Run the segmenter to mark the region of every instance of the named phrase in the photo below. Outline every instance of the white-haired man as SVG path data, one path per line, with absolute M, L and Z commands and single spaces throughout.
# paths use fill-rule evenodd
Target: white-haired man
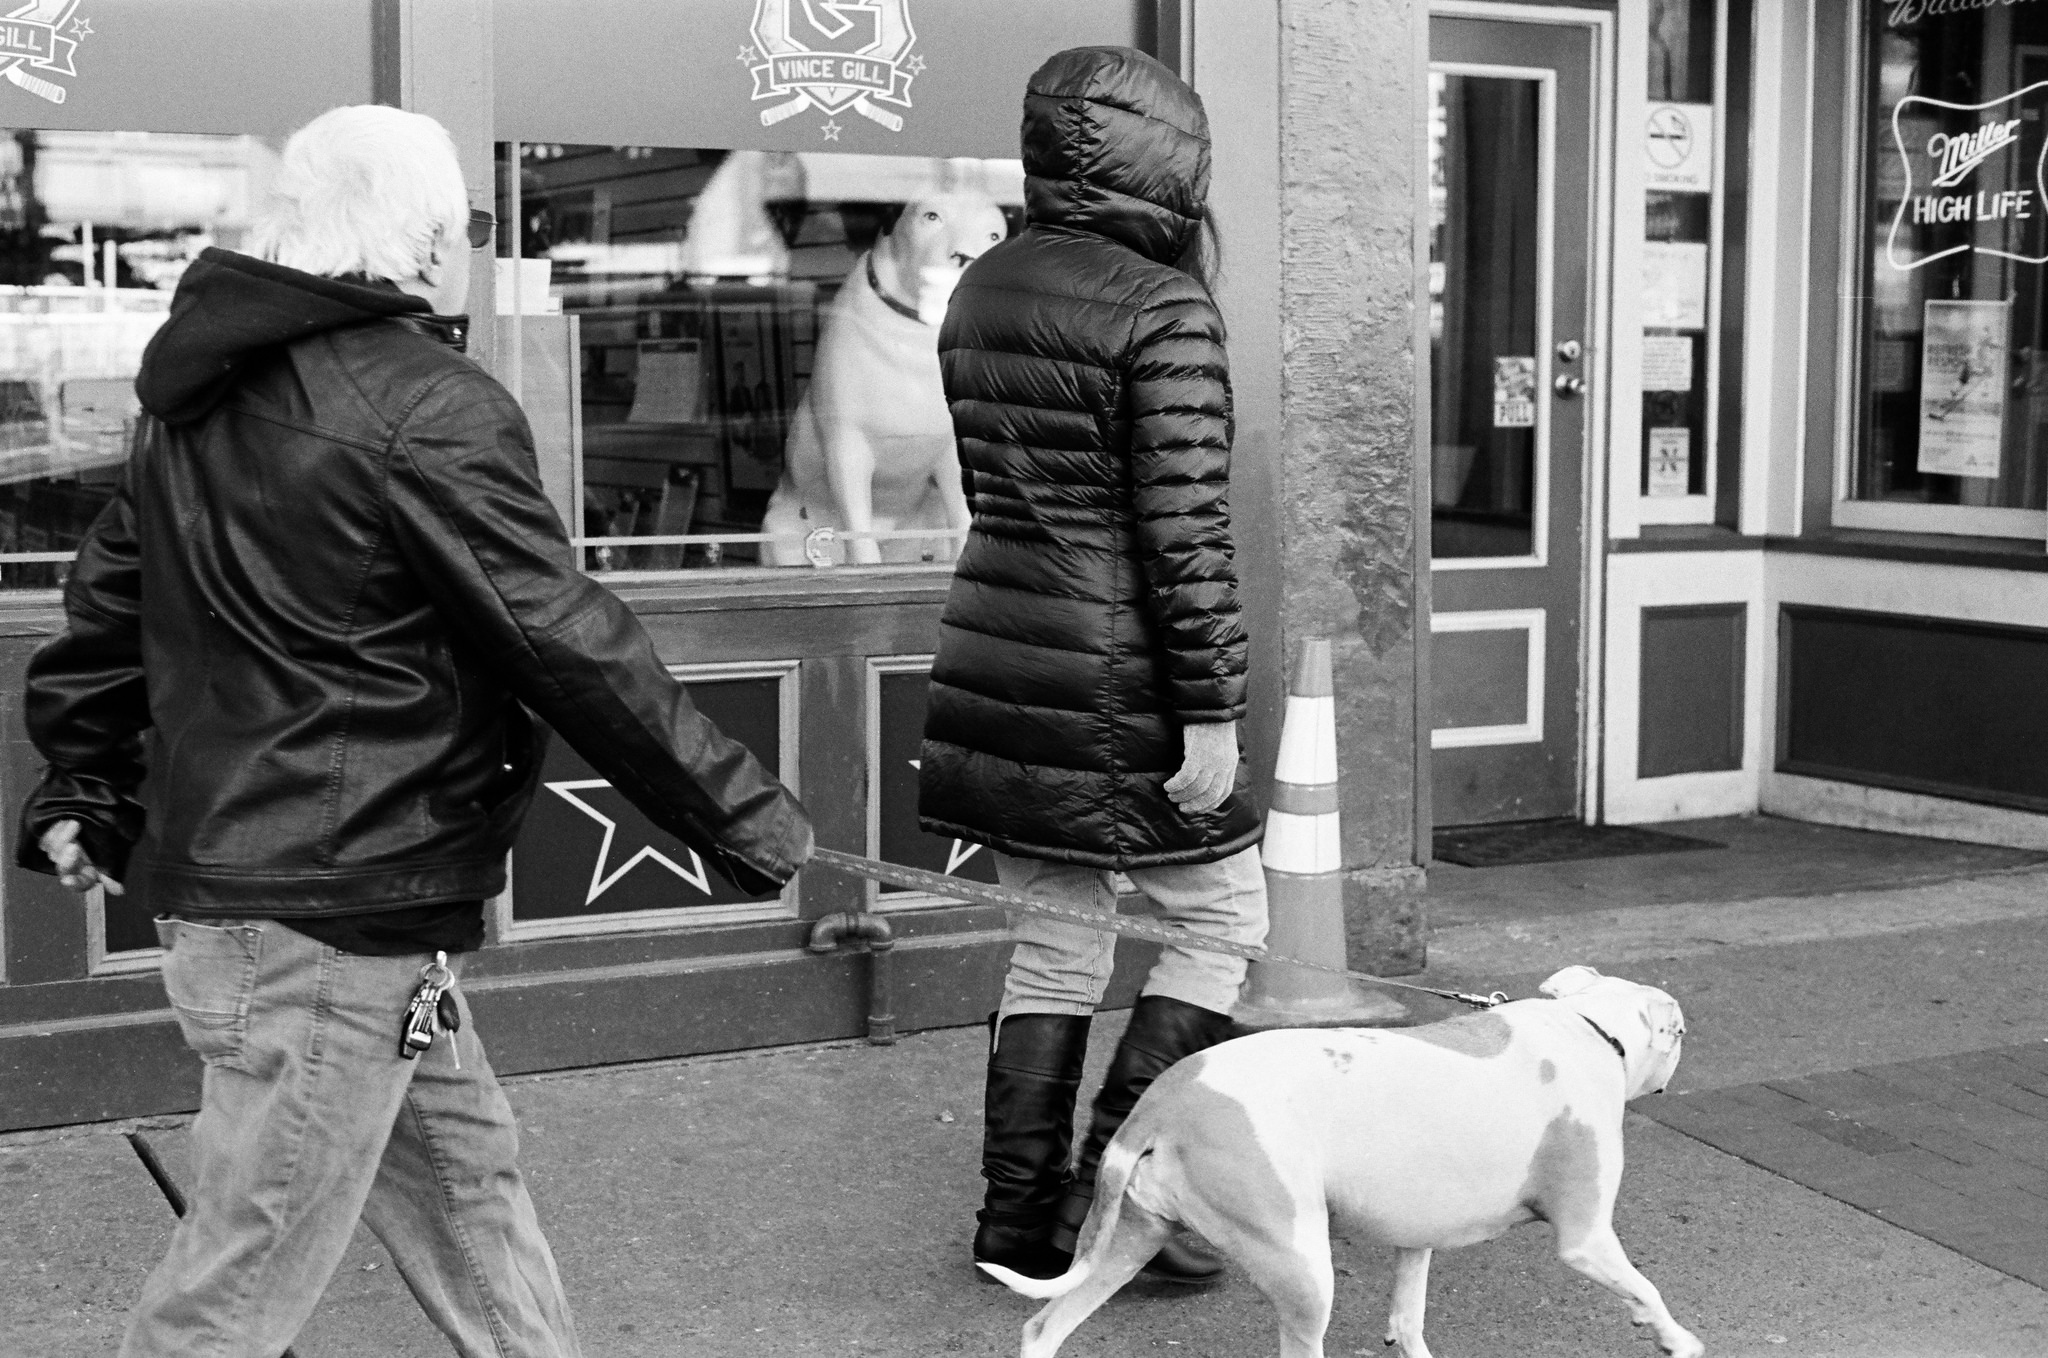
M 465 1355 L 573 1355 L 579 1351 L 556 1269 L 515 1162 L 516 1128 L 456 987 L 438 1004 L 430 986 L 457 980 L 540 772 L 540 715 L 641 808 L 747 888 L 768 891 L 789 878 L 811 851 L 804 809 L 766 770 L 695 711 L 627 607 L 580 571 L 540 486 L 527 424 L 506 391 L 459 351 L 471 248 L 488 243 L 489 215 L 472 213 L 449 136 L 432 120 L 386 107 L 331 110 L 290 138 L 254 257 L 209 249 L 188 271 L 137 378 L 145 417 L 120 489 L 85 541 L 66 589 L 67 628 L 30 663 L 27 722 L 50 768 L 23 810 L 20 859 L 78 889 L 115 889 L 148 810 L 165 987 L 185 1039 L 206 1064 L 192 1142 L 197 1191 L 131 1319 L 122 1354 L 268 1358 L 287 1346 L 322 1293 L 360 1216 L 380 1236 L 430 1317 Z

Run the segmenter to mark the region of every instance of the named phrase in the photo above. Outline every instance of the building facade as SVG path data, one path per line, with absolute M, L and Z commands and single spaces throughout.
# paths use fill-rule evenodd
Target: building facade
M 990 880 L 986 853 L 918 832 L 914 792 L 925 683 L 958 532 L 928 460 L 950 451 L 931 338 L 958 266 L 1022 224 L 1017 134 L 1025 78 L 1052 51 L 1092 42 L 1150 50 L 1203 88 L 1213 121 L 1238 421 L 1235 504 L 1257 664 L 1248 742 L 1255 767 L 1271 768 L 1290 639 L 1333 635 L 1347 704 L 1346 761 L 1373 774 L 1346 789 L 1347 859 L 1357 955 L 1400 968 L 1418 959 L 1421 845 L 1416 419 L 1419 140 L 1392 137 L 1393 157 L 1331 157 L 1354 127 L 1419 125 L 1424 21 L 1399 5 L 1217 6 L 1088 0 L 801 2 L 616 0 L 565 10 L 538 0 L 240 0 L 206 7 L 100 0 L 88 11 L 56 1 L 0 24 L 12 158 L 0 153 L 0 467 L 0 691 L 8 734 L 0 797 L 13 807 L 40 771 L 19 719 L 22 665 L 61 622 L 58 588 L 75 543 L 111 490 L 136 413 L 127 382 L 183 266 L 206 245 L 238 246 L 285 133 L 332 105 L 379 100 L 433 114 L 456 136 L 473 196 L 500 220 L 496 257 L 477 256 L 471 349 L 524 403 L 536 430 L 543 479 L 590 570 L 629 599 L 701 706 L 800 792 L 827 846 Z M 766 900 L 733 892 L 557 743 L 466 988 L 501 1069 L 519 1071 L 851 1036 L 886 1009 L 899 1029 L 979 1022 L 996 996 L 1007 944 L 998 913 L 813 871 Z M 200 1070 L 180 1044 L 158 981 L 144 842 L 125 898 L 72 898 L 48 878 L 10 868 L 0 880 L 0 1128 L 192 1108 Z M 891 936 L 887 958 L 832 943 L 848 911 Z M 868 467 L 866 508 L 831 488 Z M 1280 68 L 1298 60 L 1315 78 L 1289 87 Z M 1119 994 L 1149 959 L 1129 948 Z
M 1433 812 L 1437 825 L 1555 815 L 1624 823 L 1755 812 L 2025 846 L 2048 842 L 2032 684 L 2043 650 L 2044 450 L 2033 385 L 2048 194 L 2042 166 L 2048 8 L 1977 0 L 1627 0 L 1607 6 L 1443 2 L 1430 6 L 1430 226 Z
M 0 166 L 0 702 L 7 704 L 0 798 L 13 807 L 39 770 L 19 723 L 21 664 L 56 627 L 63 566 L 124 456 L 133 365 L 184 262 L 206 244 L 237 245 L 283 134 L 331 105 L 379 99 L 434 114 L 456 134 L 476 201 L 500 218 L 496 259 L 478 260 L 472 350 L 520 397 L 536 427 L 544 478 L 590 569 L 631 601 L 703 707 L 792 782 L 830 846 L 986 880 L 986 854 L 917 832 L 913 760 L 956 522 L 915 469 L 931 383 L 886 345 L 927 333 L 959 262 L 1021 222 L 1017 103 L 1027 74 L 1053 49 L 1094 41 L 1141 46 L 1190 77 L 1210 107 L 1238 425 L 1232 498 L 1256 662 L 1246 745 L 1261 776 L 1274 757 L 1286 656 L 1304 635 L 1334 640 L 1351 960 L 1393 974 L 1421 965 L 1431 829 L 1552 817 L 1624 824 L 1756 811 L 2031 847 L 2048 841 L 2035 676 L 2048 668 L 2048 401 L 2036 392 L 2048 220 L 2048 0 L 1609 0 L 1605 3 L 1366 0 L 878 0 L 872 4 L 610 0 L 563 12 L 538 0 L 244 0 L 209 6 L 52 2 L 3 24 Z M 741 898 L 643 821 L 559 742 L 468 987 L 504 1070 L 530 1070 L 855 1035 L 878 1005 L 903 1029 L 979 1021 L 995 993 L 1005 942 L 992 912 L 810 872 L 774 899 Z M 0 1128 L 190 1108 L 198 1085 L 157 985 L 145 871 L 127 900 L 73 899 L 46 878 L 7 868 L 0 888 Z M 887 921 L 893 986 L 877 996 L 872 955 L 810 944 L 820 922 L 850 911 Z M 852 507 L 828 484 L 873 462 L 873 503 Z

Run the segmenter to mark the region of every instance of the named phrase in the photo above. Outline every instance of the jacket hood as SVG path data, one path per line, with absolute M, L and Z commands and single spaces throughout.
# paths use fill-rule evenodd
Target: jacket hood
M 168 318 L 146 346 L 135 388 L 143 408 L 167 423 L 180 425 L 203 417 L 234 388 L 241 370 L 271 350 L 340 327 L 401 315 L 428 316 L 429 302 L 385 284 L 321 277 L 217 248 L 207 248 L 181 277 Z
M 1033 222 L 1085 230 L 1107 236 L 1159 262 L 1174 262 L 1198 232 L 1210 175 L 1210 132 L 1201 98 L 1156 59 L 1128 47 L 1084 47 L 1056 53 L 1030 78 L 1024 105 L 1022 144 L 1028 218 Z

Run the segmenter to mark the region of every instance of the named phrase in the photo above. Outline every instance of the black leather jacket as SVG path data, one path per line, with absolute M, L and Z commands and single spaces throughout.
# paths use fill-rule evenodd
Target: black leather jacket
M 55 820 L 77 818 L 86 852 L 118 877 L 146 816 L 156 838 L 151 903 L 186 915 L 320 916 L 491 896 L 502 889 L 505 858 L 535 789 L 543 750 L 535 712 L 640 808 L 745 889 L 763 892 L 787 880 L 810 853 L 811 829 L 801 805 L 751 755 L 696 712 L 630 609 L 583 573 L 540 484 L 527 422 L 507 391 L 450 344 L 456 326 L 398 290 L 312 275 L 211 249 L 184 276 L 169 319 L 150 345 L 136 386 L 146 411 L 121 488 L 91 530 L 64 592 L 68 626 L 29 663 L 26 712 L 30 735 L 50 767 L 24 808 L 18 861 L 48 872 L 36 837 Z

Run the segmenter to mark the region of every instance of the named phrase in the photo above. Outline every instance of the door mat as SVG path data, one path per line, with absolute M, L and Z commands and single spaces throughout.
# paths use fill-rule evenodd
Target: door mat
M 1723 843 L 1634 826 L 1587 825 L 1571 819 L 1438 829 L 1433 836 L 1433 852 L 1436 859 L 1475 868 L 1676 852 L 1727 847 Z
M 2033 1044 L 1863 1068 L 1699 1093 L 1647 1097 L 1631 1109 L 1700 1141 L 2036 1286 L 2048 1287 L 2048 1043 Z

